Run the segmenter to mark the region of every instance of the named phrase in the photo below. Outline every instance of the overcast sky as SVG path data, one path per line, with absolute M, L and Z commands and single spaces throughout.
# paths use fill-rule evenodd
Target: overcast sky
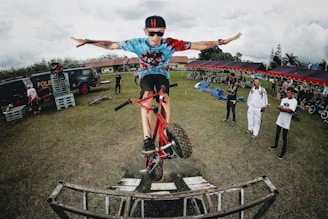
M 243 34 L 239 40 L 221 47 L 224 52 L 228 52 L 234 55 L 239 51 L 242 55 L 242 59 L 268 63 L 272 49 L 276 50 L 278 43 L 282 48 L 282 53 L 292 53 L 302 61 L 316 63 L 328 58 L 328 0 L 183 0 L 50 0 L 2 0 L 0 8 L 0 70 L 27 66 L 41 61 L 44 57 L 47 61 L 53 58 L 71 58 L 75 60 L 84 60 L 88 58 L 96 58 L 110 53 L 122 56 L 134 57 L 134 54 L 118 50 L 112 51 L 89 45 L 77 48 L 70 37 L 97 39 L 105 39 L 116 41 L 145 36 L 143 31 L 144 19 L 148 16 L 156 14 L 165 18 L 167 26 L 165 36 L 190 41 L 215 40 L 232 36 L 239 32 Z M 191 58 L 198 57 L 198 51 L 176 52 L 175 55 L 186 55 Z

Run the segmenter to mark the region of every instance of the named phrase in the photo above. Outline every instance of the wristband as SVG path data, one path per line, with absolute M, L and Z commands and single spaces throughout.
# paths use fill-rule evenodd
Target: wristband
M 86 43 L 95 43 L 95 41 L 94 40 L 86 39 L 85 38 Z

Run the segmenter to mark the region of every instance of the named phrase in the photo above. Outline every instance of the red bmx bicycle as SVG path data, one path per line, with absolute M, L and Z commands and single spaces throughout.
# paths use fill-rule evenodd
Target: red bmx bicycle
M 154 139 L 154 143 L 156 148 L 156 152 L 150 155 L 145 155 L 145 160 L 146 172 L 150 179 L 156 181 L 160 180 L 163 176 L 163 160 L 177 157 L 183 158 L 187 158 L 191 156 L 192 152 L 192 147 L 189 138 L 183 128 L 179 125 L 175 123 L 167 123 L 165 119 L 161 114 L 162 106 L 164 99 L 164 86 L 158 92 L 148 97 L 138 100 L 130 99 L 115 108 L 115 112 L 116 111 L 131 103 L 135 104 L 149 111 L 152 110 L 154 113 L 156 118 L 155 123 L 152 139 Z M 158 102 L 151 107 L 144 106 L 144 102 L 151 98 L 156 99 Z M 169 86 L 172 87 L 177 86 L 177 84 L 173 84 Z

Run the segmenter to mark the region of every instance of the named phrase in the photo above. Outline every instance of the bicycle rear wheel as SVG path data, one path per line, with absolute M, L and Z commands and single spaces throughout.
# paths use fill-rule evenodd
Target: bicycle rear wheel
M 172 149 L 175 151 L 178 156 L 185 159 L 191 156 L 192 152 L 192 148 L 190 140 L 184 129 L 179 125 L 175 123 L 171 123 L 166 127 L 166 131 L 168 139 L 171 143 L 172 140 L 176 143 L 172 145 Z
M 155 163 L 150 170 L 147 171 L 147 174 L 150 179 L 154 181 L 158 181 L 162 179 L 163 175 L 163 162 L 160 160 L 157 164 Z

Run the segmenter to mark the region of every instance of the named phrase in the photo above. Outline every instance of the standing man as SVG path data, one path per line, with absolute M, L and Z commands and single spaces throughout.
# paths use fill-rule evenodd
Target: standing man
M 231 126 L 234 126 L 236 122 L 236 111 L 235 113 L 237 94 L 238 86 L 238 82 L 237 82 L 235 73 L 230 73 L 229 78 L 227 91 L 228 91 L 226 108 L 227 112 L 226 113 L 226 118 L 221 121 L 226 122 L 229 120 L 230 110 L 230 108 L 233 114 L 233 118 L 231 124 Z
M 276 95 L 276 90 L 277 80 L 274 76 L 274 79 L 272 81 L 271 92 L 272 90 L 272 96 L 275 97 Z
M 265 110 L 265 108 L 268 104 L 267 92 L 266 91 L 264 87 L 260 86 L 260 80 L 256 77 L 253 82 L 253 86 L 250 91 L 248 97 L 247 101 L 248 109 L 247 117 L 248 121 L 248 128 L 247 133 L 252 134 L 252 139 L 255 139 L 258 135 L 260 127 L 261 122 L 262 114 Z
M 160 16 L 154 15 L 146 18 L 145 23 L 144 34 L 148 37 L 144 38 L 136 38 L 127 40 L 123 40 L 119 42 L 104 40 L 98 40 L 78 39 L 71 37 L 78 43 L 77 47 L 82 46 L 86 44 L 90 44 L 111 50 L 116 49 L 121 49 L 135 53 L 139 59 L 140 68 L 138 69 L 140 81 L 141 93 L 141 97 L 147 97 L 153 94 L 155 88 L 157 92 L 163 85 L 165 88 L 165 95 L 164 97 L 162 114 L 168 123 L 170 119 L 169 85 L 169 60 L 175 52 L 187 50 L 202 50 L 230 43 L 230 42 L 239 38 L 241 34 L 239 33 L 233 37 L 226 39 L 222 39 L 211 41 L 205 41 L 193 42 L 180 40 L 172 38 L 164 38 L 166 27 L 166 21 Z M 155 148 L 153 140 L 151 137 L 151 129 L 150 124 L 152 112 L 142 108 L 141 111 L 142 122 L 144 137 L 143 153 L 148 154 L 155 152 Z M 152 99 L 145 102 L 145 106 L 151 106 Z
M 283 144 L 281 152 L 279 156 L 278 157 L 280 160 L 284 158 L 286 152 L 287 144 L 287 138 L 288 130 L 289 130 L 292 117 L 297 107 L 297 101 L 293 96 L 293 89 L 292 87 L 288 87 L 286 93 L 287 97 L 286 97 L 282 99 L 280 104 L 277 108 L 280 112 L 276 122 L 277 126 L 276 131 L 275 142 L 274 146 L 270 147 L 270 149 L 277 149 L 278 147 L 279 138 L 281 130 L 282 128 L 283 136 Z
M 139 81 L 138 83 L 139 79 L 139 75 L 138 71 L 134 71 L 134 79 L 136 87 L 137 89 L 139 86 Z
M 121 83 L 122 79 L 120 74 L 116 73 L 115 80 L 116 78 L 115 93 L 116 94 L 120 94 L 121 90 Z M 118 93 L 117 91 L 118 89 Z

